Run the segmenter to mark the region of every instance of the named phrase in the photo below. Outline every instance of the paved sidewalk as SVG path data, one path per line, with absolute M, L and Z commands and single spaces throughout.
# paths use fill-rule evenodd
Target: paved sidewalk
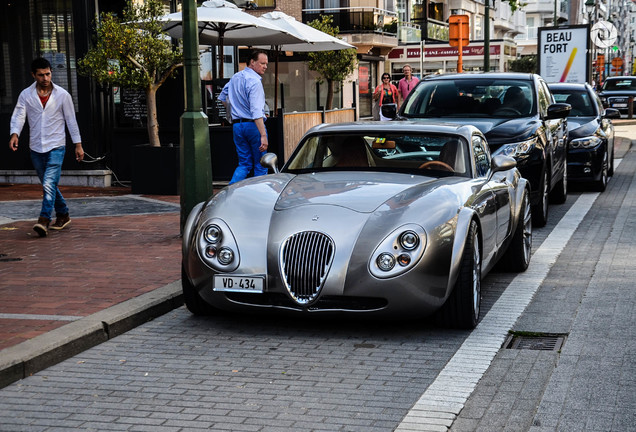
M 180 267 L 179 197 L 146 197 L 130 195 L 127 188 L 86 188 L 60 187 L 69 205 L 72 224 L 62 231 L 50 231 L 47 238 L 39 238 L 32 229 L 40 209 L 41 185 L 12 185 L 2 184 L 0 188 L 0 358 L 0 387 L 13 382 L 126 331 L 181 304 Z
M 0 184 L 0 294 L 3 300 L 0 304 L 0 388 L 122 333 L 181 304 L 180 267 L 181 240 L 179 234 L 179 197 L 133 196 L 127 188 L 98 188 L 60 187 L 69 204 L 72 220 L 70 227 L 58 232 L 52 231 L 47 238 L 38 238 L 31 229 L 39 212 L 41 189 L 40 185 L 16 185 Z M 616 121 L 616 157 L 621 158 L 629 148 L 631 140 L 636 138 L 636 120 Z
M 566 335 L 563 346 L 557 351 L 517 349 L 501 349 L 449 430 L 456 432 L 505 430 L 510 432 L 587 431 L 636 431 L 636 365 L 633 360 L 636 349 L 636 293 L 633 282 L 636 276 L 633 260 L 635 246 L 633 233 L 636 225 L 636 148 L 636 124 L 617 124 L 616 157 L 622 160 L 608 186 L 608 190 L 598 196 L 592 209 L 569 242 L 531 303 L 513 327 L 514 331 L 529 335 L 539 334 Z

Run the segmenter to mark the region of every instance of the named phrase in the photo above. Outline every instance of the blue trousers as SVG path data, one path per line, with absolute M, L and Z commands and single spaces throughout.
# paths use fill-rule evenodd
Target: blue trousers
M 65 153 L 66 147 L 62 146 L 45 153 L 40 153 L 33 151 L 30 152 L 32 162 L 43 187 L 43 198 L 40 216 L 50 220 L 54 208 L 57 215 L 68 214 L 69 212 L 67 205 L 58 187 Z
M 238 157 L 238 166 L 235 170 L 229 185 L 246 178 L 253 168 L 254 176 L 266 175 L 269 171 L 260 165 L 260 159 L 265 152 L 261 152 L 259 148 L 261 144 L 261 139 L 259 130 L 254 122 L 242 122 L 233 124 L 233 137 Z

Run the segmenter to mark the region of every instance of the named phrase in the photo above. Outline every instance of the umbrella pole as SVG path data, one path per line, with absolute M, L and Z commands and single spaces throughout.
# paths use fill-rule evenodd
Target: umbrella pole
M 279 54 L 280 52 L 278 48 L 276 48 L 275 53 L 275 86 L 274 84 L 275 89 L 274 108 L 274 116 L 277 116 L 278 110 L 278 98 L 279 76 Z
M 220 79 L 224 78 L 224 42 L 224 38 L 222 33 L 219 34 L 218 51 L 218 75 Z

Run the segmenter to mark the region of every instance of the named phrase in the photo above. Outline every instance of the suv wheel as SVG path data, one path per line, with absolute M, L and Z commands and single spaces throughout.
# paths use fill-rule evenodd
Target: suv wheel
M 605 151 L 602 166 L 600 177 L 594 184 L 594 189 L 599 192 L 604 192 L 607 186 L 609 174 L 609 166 L 608 168 L 609 163 L 608 159 L 609 159 L 607 151 Z

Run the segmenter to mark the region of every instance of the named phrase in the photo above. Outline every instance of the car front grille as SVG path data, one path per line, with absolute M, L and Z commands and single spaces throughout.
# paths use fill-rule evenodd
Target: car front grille
M 281 249 L 281 269 L 286 287 L 291 296 L 298 304 L 305 305 L 309 304 L 317 298 L 330 268 L 334 254 L 334 243 L 326 234 L 312 231 L 307 231 L 292 235 L 286 240 Z

